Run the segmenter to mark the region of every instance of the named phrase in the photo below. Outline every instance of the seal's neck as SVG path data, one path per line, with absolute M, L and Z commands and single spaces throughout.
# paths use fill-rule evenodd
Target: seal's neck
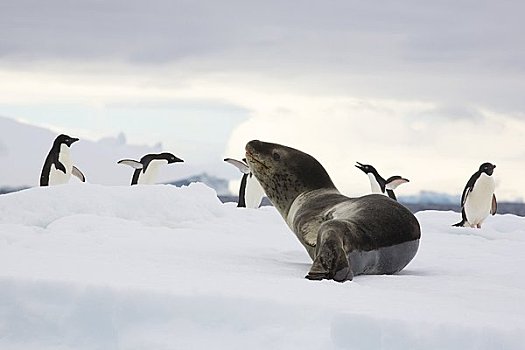
M 335 187 L 333 188 L 325 188 L 309 191 L 304 192 L 297 196 L 290 206 L 283 211 L 279 210 L 279 211 L 289 226 L 292 227 L 295 216 L 297 212 L 301 207 L 304 203 L 314 200 L 320 196 L 328 194 L 341 194 Z

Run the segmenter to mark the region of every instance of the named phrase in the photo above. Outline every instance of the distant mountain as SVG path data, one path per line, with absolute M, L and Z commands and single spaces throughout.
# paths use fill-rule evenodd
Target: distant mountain
M 435 204 L 459 205 L 460 199 L 461 197 L 458 195 L 451 195 L 446 193 L 442 193 L 429 191 L 421 191 L 418 195 L 402 196 L 398 196 L 398 199 L 400 202 L 412 204 L 418 203 Z
M 0 161 L 3 165 L 0 174 L 0 188 L 11 188 L 38 186 L 41 169 L 48 152 L 57 133 L 47 129 L 24 123 L 8 118 L 0 117 Z M 126 158 L 140 159 L 144 154 L 165 151 L 160 143 L 153 146 L 128 144 L 125 134 L 121 133 L 115 137 L 108 137 L 95 141 L 82 139 L 71 147 L 72 158 L 77 166 L 86 176 L 88 182 L 93 183 L 111 185 L 125 185 L 130 183 L 133 169 L 116 163 L 119 159 Z M 158 181 L 163 182 L 188 176 L 196 171 L 190 166 L 184 163 L 163 167 L 160 172 Z M 77 136 L 72 131 L 71 136 Z
M 0 195 L 15 192 L 17 192 L 29 188 L 27 187 L 0 187 Z
M 167 183 L 174 185 L 178 187 L 190 185 L 188 184 L 192 183 L 199 182 L 203 183 L 212 188 L 216 191 L 218 196 L 227 196 L 231 195 L 229 188 L 228 189 L 229 182 L 228 180 L 220 178 L 210 175 L 206 173 L 202 173 L 200 174 L 191 176 L 180 180 L 174 181 Z

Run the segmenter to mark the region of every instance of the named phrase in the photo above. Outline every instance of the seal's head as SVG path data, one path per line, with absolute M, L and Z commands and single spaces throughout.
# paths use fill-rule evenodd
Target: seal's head
M 254 140 L 246 144 L 246 158 L 251 170 L 264 189 L 266 194 L 270 200 L 283 216 L 286 216 L 294 200 L 302 193 L 324 188 L 329 189 L 335 189 L 334 185 L 326 171 L 323 167 L 315 158 L 301 151 L 282 145 Z

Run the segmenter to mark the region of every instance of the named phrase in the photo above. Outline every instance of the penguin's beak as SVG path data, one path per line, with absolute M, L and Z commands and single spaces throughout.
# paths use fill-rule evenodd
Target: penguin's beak
M 173 157 L 175 158 L 170 159 L 169 163 L 168 161 L 169 164 L 179 162 L 184 162 L 183 160 L 177 157 Z
M 80 138 L 69 138 L 67 144 L 69 146 L 70 146 L 74 143 L 80 140 L 78 139 Z
M 365 171 L 364 169 L 364 165 L 362 163 L 358 162 L 355 162 L 358 164 L 354 166 L 363 171 Z

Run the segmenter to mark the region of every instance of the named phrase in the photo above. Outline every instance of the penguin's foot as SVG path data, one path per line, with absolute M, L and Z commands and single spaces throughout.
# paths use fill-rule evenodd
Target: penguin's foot
M 463 227 L 467 226 L 467 227 L 469 226 L 464 224 L 466 224 L 466 221 L 463 220 L 457 223 L 452 225 L 454 227 Z

